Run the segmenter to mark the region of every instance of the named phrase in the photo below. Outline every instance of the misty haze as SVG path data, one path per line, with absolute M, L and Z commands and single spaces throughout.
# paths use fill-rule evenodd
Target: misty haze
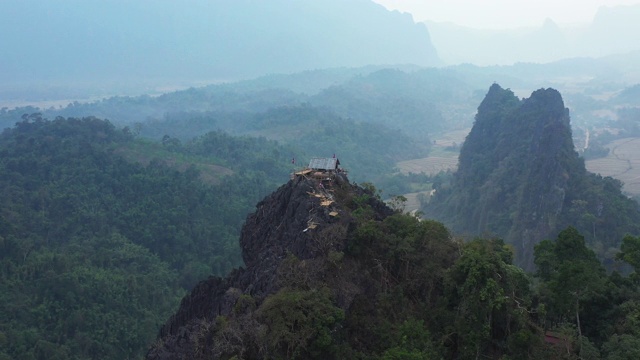
M 640 359 L 640 206 L 640 2 L 626 1 L 563 4 L 515 2 L 487 1 L 481 9 L 475 2 L 364 0 L 233 0 L 141 1 L 28 0 L 4 2 L 0 15 L 0 232 L 0 359 Z

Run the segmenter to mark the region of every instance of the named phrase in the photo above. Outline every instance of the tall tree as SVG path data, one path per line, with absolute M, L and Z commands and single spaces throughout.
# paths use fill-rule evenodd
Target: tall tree
M 583 303 L 603 294 L 607 280 L 606 272 L 593 251 L 587 248 L 583 236 L 572 226 L 560 232 L 555 242 L 546 239 L 534 247 L 535 263 L 538 267 L 537 275 L 543 282 L 541 286 L 541 293 L 543 297 L 549 304 L 549 314 L 554 322 L 561 323 L 574 317 L 580 345 L 579 353 L 582 351 L 582 330 L 584 325 L 580 316 Z

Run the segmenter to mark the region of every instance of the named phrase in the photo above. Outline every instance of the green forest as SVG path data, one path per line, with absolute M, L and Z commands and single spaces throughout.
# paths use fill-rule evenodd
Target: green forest
M 236 239 L 246 216 L 257 201 L 289 178 L 288 150 L 266 139 L 235 138 L 219 133 L 211 133 L 183 146 L 167 137 L 161 144 L 134 138 L 128 128 L 118 129 L 107 121 L 91 118 L 59 118 L 49 121 L 34 113 L 0 135 L 0 205 L 0 288 L 0 356 L 4 358 L 37 359 L 140 358 L 162 324 L 173 312 L 182 296 L 198 282 L 210 275 L 224 275 L 242 263 Z

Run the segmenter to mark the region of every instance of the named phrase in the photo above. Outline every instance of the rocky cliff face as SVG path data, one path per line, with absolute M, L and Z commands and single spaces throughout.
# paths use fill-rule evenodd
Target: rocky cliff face
M 559 217 L 565 209 L 572 177 L 577 179 L 586 176 L 584 165 L 574 150 L 569 120 L 569 112 L 564 106 L 560 93 L 553 89 L 541 89 L 534 92 L 528 99 L 520 100 L 510 91 L 494 84 L 479 107 L 475 123 L 461 150 L 458 170 L 449 189 L 439 192 L 427 213 L 442 220 L 456 231 L 473 234 L 490 234 L 502 237 L 516 246 L 519 264 L 529 269 L 532 264 L 533 246 L 542 239 L 554 237 L 558 227 Z
M 332 183 L 323 185 L 317 180 L 298 177 L 286 184 L 257 204 L 256 211 L 248 217 L 241 233 L 240 243 L 246 267 L 235 270 L 225 278 L 212 277 L 200 283 L 183 300 L 177 313 L 162 327 L 158 341 L 147 354 L 147 359 L 179 359 L 220 358 L 226 353 L 242 354 L 249 358 L 261 358 L 253 329 L 258 333 L 262 329 L 259 323 L 238 324 L 255 321 L 253 317 L 243 316 L 245 308 L 258 309 L 268 296 L 274 294 L 284 287 L 299 282 L 315 289 L 319 282 L 333 284 L 337 306 L 347 309 L 357 293 L 365 292 L 365 287 L 352 279 L 346 280 L 328 266 L 327 257 L 339 257 L 347 245 L 350 229 L 354 223 L 349 206 L 353 204 L 356 198 L 365 199 L 372 210 L 372 218 L 381 220 L 394 212 L 365 190 L 349 183 L 346 176 L 338 174 Z M 223 326 L 220 319 L 235 319 L 232 326 Z
M 568 110 L 564 106 L 560 93 L 553 89 L 541 89 L 533 93 L 530 98 L 525 100 L 519 110 L 523 129 L 520 135 L 527 140 L 521 149 L 520 158 L 523 162 L 521 192 L 519 196 L 519 208 L 513 217 L 513 224 L 507 237 L 511 239 L 520 239 L 518 253 L 521 264 L 527 266 L 533 263 L 533 246 L 545 238 L 554 238 L 560 230 L 558 226 L 561 215 L 571 203 L 565 203 L 568 193 L 575 193 L 570 177 L 586 177 L 586 172 L 583 161 L 579 159 L 573 144 Z
M 569 110 L 565 108 L 560 92 L 553 89 L 542 89 L 534 91 L 529 98 L 520 100 L 509 90 L 493 84 L 478 109 L 474 125 L 463 145 L 459 158 L 459 166 L 450 183 L 440 187 L 425 211 L 427 216 L 442 221 L 457 233 L 472 236 L 497 236 L 512 244 L 516 252 L 517 264 L 529 271 L 533 271 L 533 248 L 541 240 L 555 238 L 559 232 L 569 226 L 576 227 L 607 265 L 613 262 L 613 256 L 624 234 L 640 232 L 638 204 L 622 195 L 620 181 L 587 172 L 583 161 L 574 149 L 570 125 Z

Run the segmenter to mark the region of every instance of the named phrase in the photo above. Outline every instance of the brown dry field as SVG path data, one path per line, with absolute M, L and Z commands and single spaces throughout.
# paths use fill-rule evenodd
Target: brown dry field
M 454 171 L 457 167 L 458 158 L 456 153 L 452 153 L 452 156 L 431 156 L 426 158 L 409 160 L 397 163 L 397 166 L 401 173 L 405 174 L 412 173 L 419 173 L 423 172 L 428 175 L 434 175 L 441 171 L 451 170 Z
M 404 174 L 413 173 L 419 173 L 423 172 L 428 175 L 434 175 L 441 171 L 451 170 L 455 171 L 457 167 L 458 153 L 453 151 L 444 151 L 446 147 L 456 145 L 460 146 L 464 141 L 466 136 L 471 129 L 467 128 L 468 129 L 458 130 L 443 134 L 442 136 L 434 140 L 434 144 L 431 153 L 433 154 L 427 158 L 414 159 L 398 162 L 396 165 L 400 172 Z
M 607 157 L 603 158 L 586 161 L 586 167 L 588 171 L 601 174 L 603 176 L 610 176 L 622 181 L 624 184 L 623 189 L 627 194 L 636 195 L 640 194 L 640 138 L 624 138 L 612 142 L 605 146 L 611 150 Z
M 406 174 L 411 172 L 416 173 L 424 172 L 428 175 L 434 175 L 441 171 L 452 170 L 453 172 L 457 168 L 458 156 L 458 152 L 452 151 L 446 151 L 445 148 L 455 145 L 461 145 L 470 129 L 465 129 L 447 133 L 435 140 L 431 151 L 432 155 L 426 158 L 415 159 L 398 162 L 396 165 L 400 172 Z M 418 195 L 423 193 L 429 197 L 430 191 L 417 192 L 403 194 L 407 199 L 404 211 L 410 213 L 420 209 L 420 204 L 418 200 Z

